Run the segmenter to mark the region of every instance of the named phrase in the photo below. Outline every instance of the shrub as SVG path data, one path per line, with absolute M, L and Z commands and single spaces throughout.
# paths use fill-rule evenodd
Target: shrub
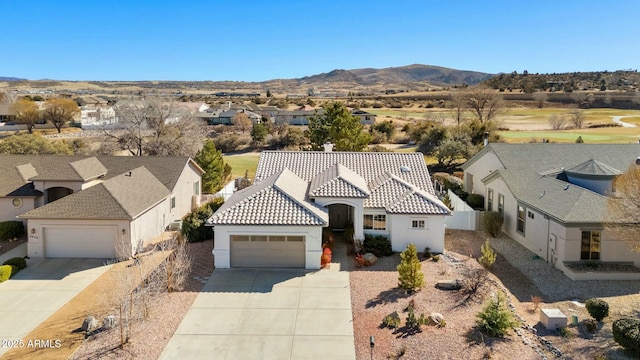
M 21 270 L 27 267 L 27 264 L 25 259 L 20 257 L 15 257 L 5 261 L 2 265 L 13 265 L 17 267 L 18 267 L 19 270 Z
M 4 222 L 0 222 L 0 240 L 6 240 L 15 238 L 25 233 L 24 224 L 20 221 L 6 221 Z
M 406 250 L 401 253 L 401 261 L 397 268 L 399 275 L 399 287 L 409 292 L 412 292 L 424 286 L 425 284 L 424 275 L 421 269 L 421 264 L 417 257 L 417 250 L 414 244 L 409 244 L 406 249 Z
M 497 297 L 490 300 L 488 304 L 476 316 L 477 318 L 476 323 L 480 330 L 487 335 L 494 337 L 501 337 L 507 334 L 508 330 L 514 328 L 518 323 L 513 319 L 513 315 L 507 307 L 505 303 L 504 294 L 503 296 L 500 292 Z
M 385 327 L 395 329 L 399 327 L 401 323 L 401 321 L 399 315 L 396 310 L 394 312 L 384 317 L 382 324 L 384 328 Z
M 558 328 L 557 330 L 560 336 L 561 336 L 564 338 L 569 338 L 573 337 L 573 335 L 570 330 L 566 327 L 560 327 L 562 328 Z
M 426 247 L 424 250 L 423 254 L 423 258 L 427 260 L 431 258 L 432 258 L 431 250 L 430 247 Z
M 435 262 L 441 261 L 439 260 L 441 259 L 440 255 L 432 255 L 431 260 Z
M 598 323 L 596 320 L 592 319 L 586 319 L 582 322 L 588 332 L 593 333 L 598 329 Z
M 602 322 L 603 319 L 609 315 L 609 306 L 607 302 L 601 299 L 593 298 L 586 301 L 585 306 L 590 315 L 598 322 Z
M 11 278 L 15 275 L 20 271 L 20 268 L 18 266 L 14 265 L 9 265 L 11 268 L 11 273 L 10 278 Z
M 485 269 L 491 268 L 490 267 L 495 263 L 496 259 L 496 255 L 490 245 L 489 240 L 486 240 L 484 244 L 482 245 L 481 250 L 481 255 L 478 261 Z
M 391 243 L 385 236 L 381 235 L 373 236 L 366 233 L 363 245 L 365 253 L 372 253 L 377 257 L 381 257 L 393 255 Z
M 640 356 L 640 320 L 633 318 L 622 318 L 613 322 L 612 328 L 614 340 L 620 345 L 631 352 L 635 353 L 636 356 Z
M 11 277 L 12 273 L 12 267 L 9 265 L 3 265 L 1 266 L 0 267 L 0 283 L 1 283 L 7 280 Z
M 482 195 L 476 194 L 469 194 L 467 197 L 466 201 L 468 205 L 475 209 L 480 209 L 484 208 L 484 198 Z
M 414 330 L 419 330 L 421 325 L 425 325 L 428 324 L 428 321 L 424 314 L 420 314 L 419 318 L 415 314 L 415 310 L 413 307 L 409 307 L 407 316 L 406 320 L 406 324 L 407 328 Z
M 185 216 L 182 220 L 182 227 L 181 232 L 186 238 L 188 242 L 200 242 L 212 239 L 213 235 L 212 228 L 205 226 L 205 221 L 222 205 L 224 200 L 221 198 L 217 198 L 209 202 L 202 205 Z
M 504 219 L 502 215 L 497 212 L 493 211 L 489 211 L 484 214 L 482 221 L 483 230 L 491 236 L 495 238 L 501 231 Z

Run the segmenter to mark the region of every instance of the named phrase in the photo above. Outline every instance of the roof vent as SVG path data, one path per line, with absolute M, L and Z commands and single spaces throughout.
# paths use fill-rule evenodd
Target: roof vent
M 411 171 L 410 167 L 405 165 L 406 166 L 401 166 L 401 169 L 400 167 L 401 172 L 406 173 L 410 172 Z
M 328 142 L 324 144 L 323 143 L 324 151 L 327 152 L 332 152 L 334 145 L 334 144 Z

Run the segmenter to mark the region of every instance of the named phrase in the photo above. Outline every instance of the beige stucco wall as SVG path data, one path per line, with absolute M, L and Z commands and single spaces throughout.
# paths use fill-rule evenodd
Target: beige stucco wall
M 464 190 L 469 193 L 479 194 L 485 196 L 486 196 L 485 187 L 481 180 L 496 170 L 502 169 L 504 167 L 496 155 L 492 152 L 488 152 L 478 159 L 464 171 Z
M 0 221 L 18 221 L 17 216 L 22 214 L 33 209 L 35 205 L 35 198 L 29 197 L 20 197 L 21 205 L 17 207 L 13 205 L 13 201 L 16 197 L 4 197 L 0 199 Z
M 171 221 L 169 216 L 170 206 L 170 196 L 145 212 L 132 221 L 131 222 L 130 231 L 129 231 L 131 239 L 133 253 L 135 253 L 138 246 L 144 244 L 155 237 L 160 235 Z
M 419 252 L 424 251 L 426 247 L 429 247 L 431 252 L 440 253 L 444 251 L 445 219 L 445 215 L 409 215 L 391 214 L 387 216 L 387 223 L 389 227 L 393 251 L 399 252 L 403 251 L 410 243 L 414 244 Z M 412 220 L 425 220 L 425 229 L 412 229 Z
M 276 235 L 305 236 L 305 269 L 319 269 L 322 252 L 322 227 L 318 226 L 248 226 L 226 225 L 218 225 L 214 227 L 214 247 L 213 251 L 214 259 L 214 264 L 216 268 L 230 268 L 230 235 L 250 235 L 254 234 L 265 235 Z
M 194 192 L 194 183 L 199 181 L 199 193 L 202 194 L 202 184 L 200 172 L 196 168 L 190 161 L 185 166 L 173 190 L 171 189 L 176 200 L 176 207 L 167 214 L 167 224 L 174 220 L 179 220 L 192 210 L 192 204 Z

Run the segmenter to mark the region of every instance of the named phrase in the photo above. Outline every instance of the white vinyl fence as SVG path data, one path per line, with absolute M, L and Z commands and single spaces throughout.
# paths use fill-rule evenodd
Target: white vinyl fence
M 454 193 L 450 190 L 448 190 L 448 194 L 452 207 L 453 207 L 452 216 L 445 217 L 445 225 L 447 229 L 468 230 L 478 230 L 480 226 L 480 211 L 476 211 Z

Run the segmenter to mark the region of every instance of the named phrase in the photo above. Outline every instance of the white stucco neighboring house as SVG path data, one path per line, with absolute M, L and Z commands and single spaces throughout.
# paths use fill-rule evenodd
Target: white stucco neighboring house
M 449 209 L 435 196 L 428 170 L 422 155 L 418 153 L 310 152 L 263 151 L 260 157 L 254 185 L 235 193 L 206 223 L 214 227 L 214 248 L 215 266 L 219 268 L 242 267 L 297 267 L 311 269 L 319 269 L 322 246 L 322 227 L 340 230 L 352 225 L 355 239 L 363 240 L 365 234 L 379 234 L 390 238 L 393 251 L 403 251 L 409 243 L 413 243 L 421 250 L 428 246 L 434 252 L 444 252 L 444 217 L 450 215 Z
M 632 166 L 636 166 L 636 160 L 640 154 L 640 144 L 506 144 L 494 143 L 487 146 L 462 166 L 464 173 L 464 191 L 485 196 L 485 209 L 500 212 L 504 218 L 503 231 L 510 237 L 524 246 L 540 258 L 552 264 L 570 278 L 576 280 L 603 280 L 640 279 L 640 272 L 634 272 L 632 266 L 627 270 L 607 270 L 607 265 L 633 265 L 640 268 L 640 254 L 632 251 L 628 244 L 616 239 L 603 225 L 606 218 L 607 203 L 613 189 L 613 180 Z
M 170 223 L 181 218 L 199 204 L 203 170 L 188 157 L 105 157 L 26 155 L 1 155 L 0 166 L 4 175 L 0 181 L 0 221 L 21 220 L 25 223 L 28 237 L 28 256 L 36 258 L 126 258 L 132 256 L 145 242 L 162 233 Z

